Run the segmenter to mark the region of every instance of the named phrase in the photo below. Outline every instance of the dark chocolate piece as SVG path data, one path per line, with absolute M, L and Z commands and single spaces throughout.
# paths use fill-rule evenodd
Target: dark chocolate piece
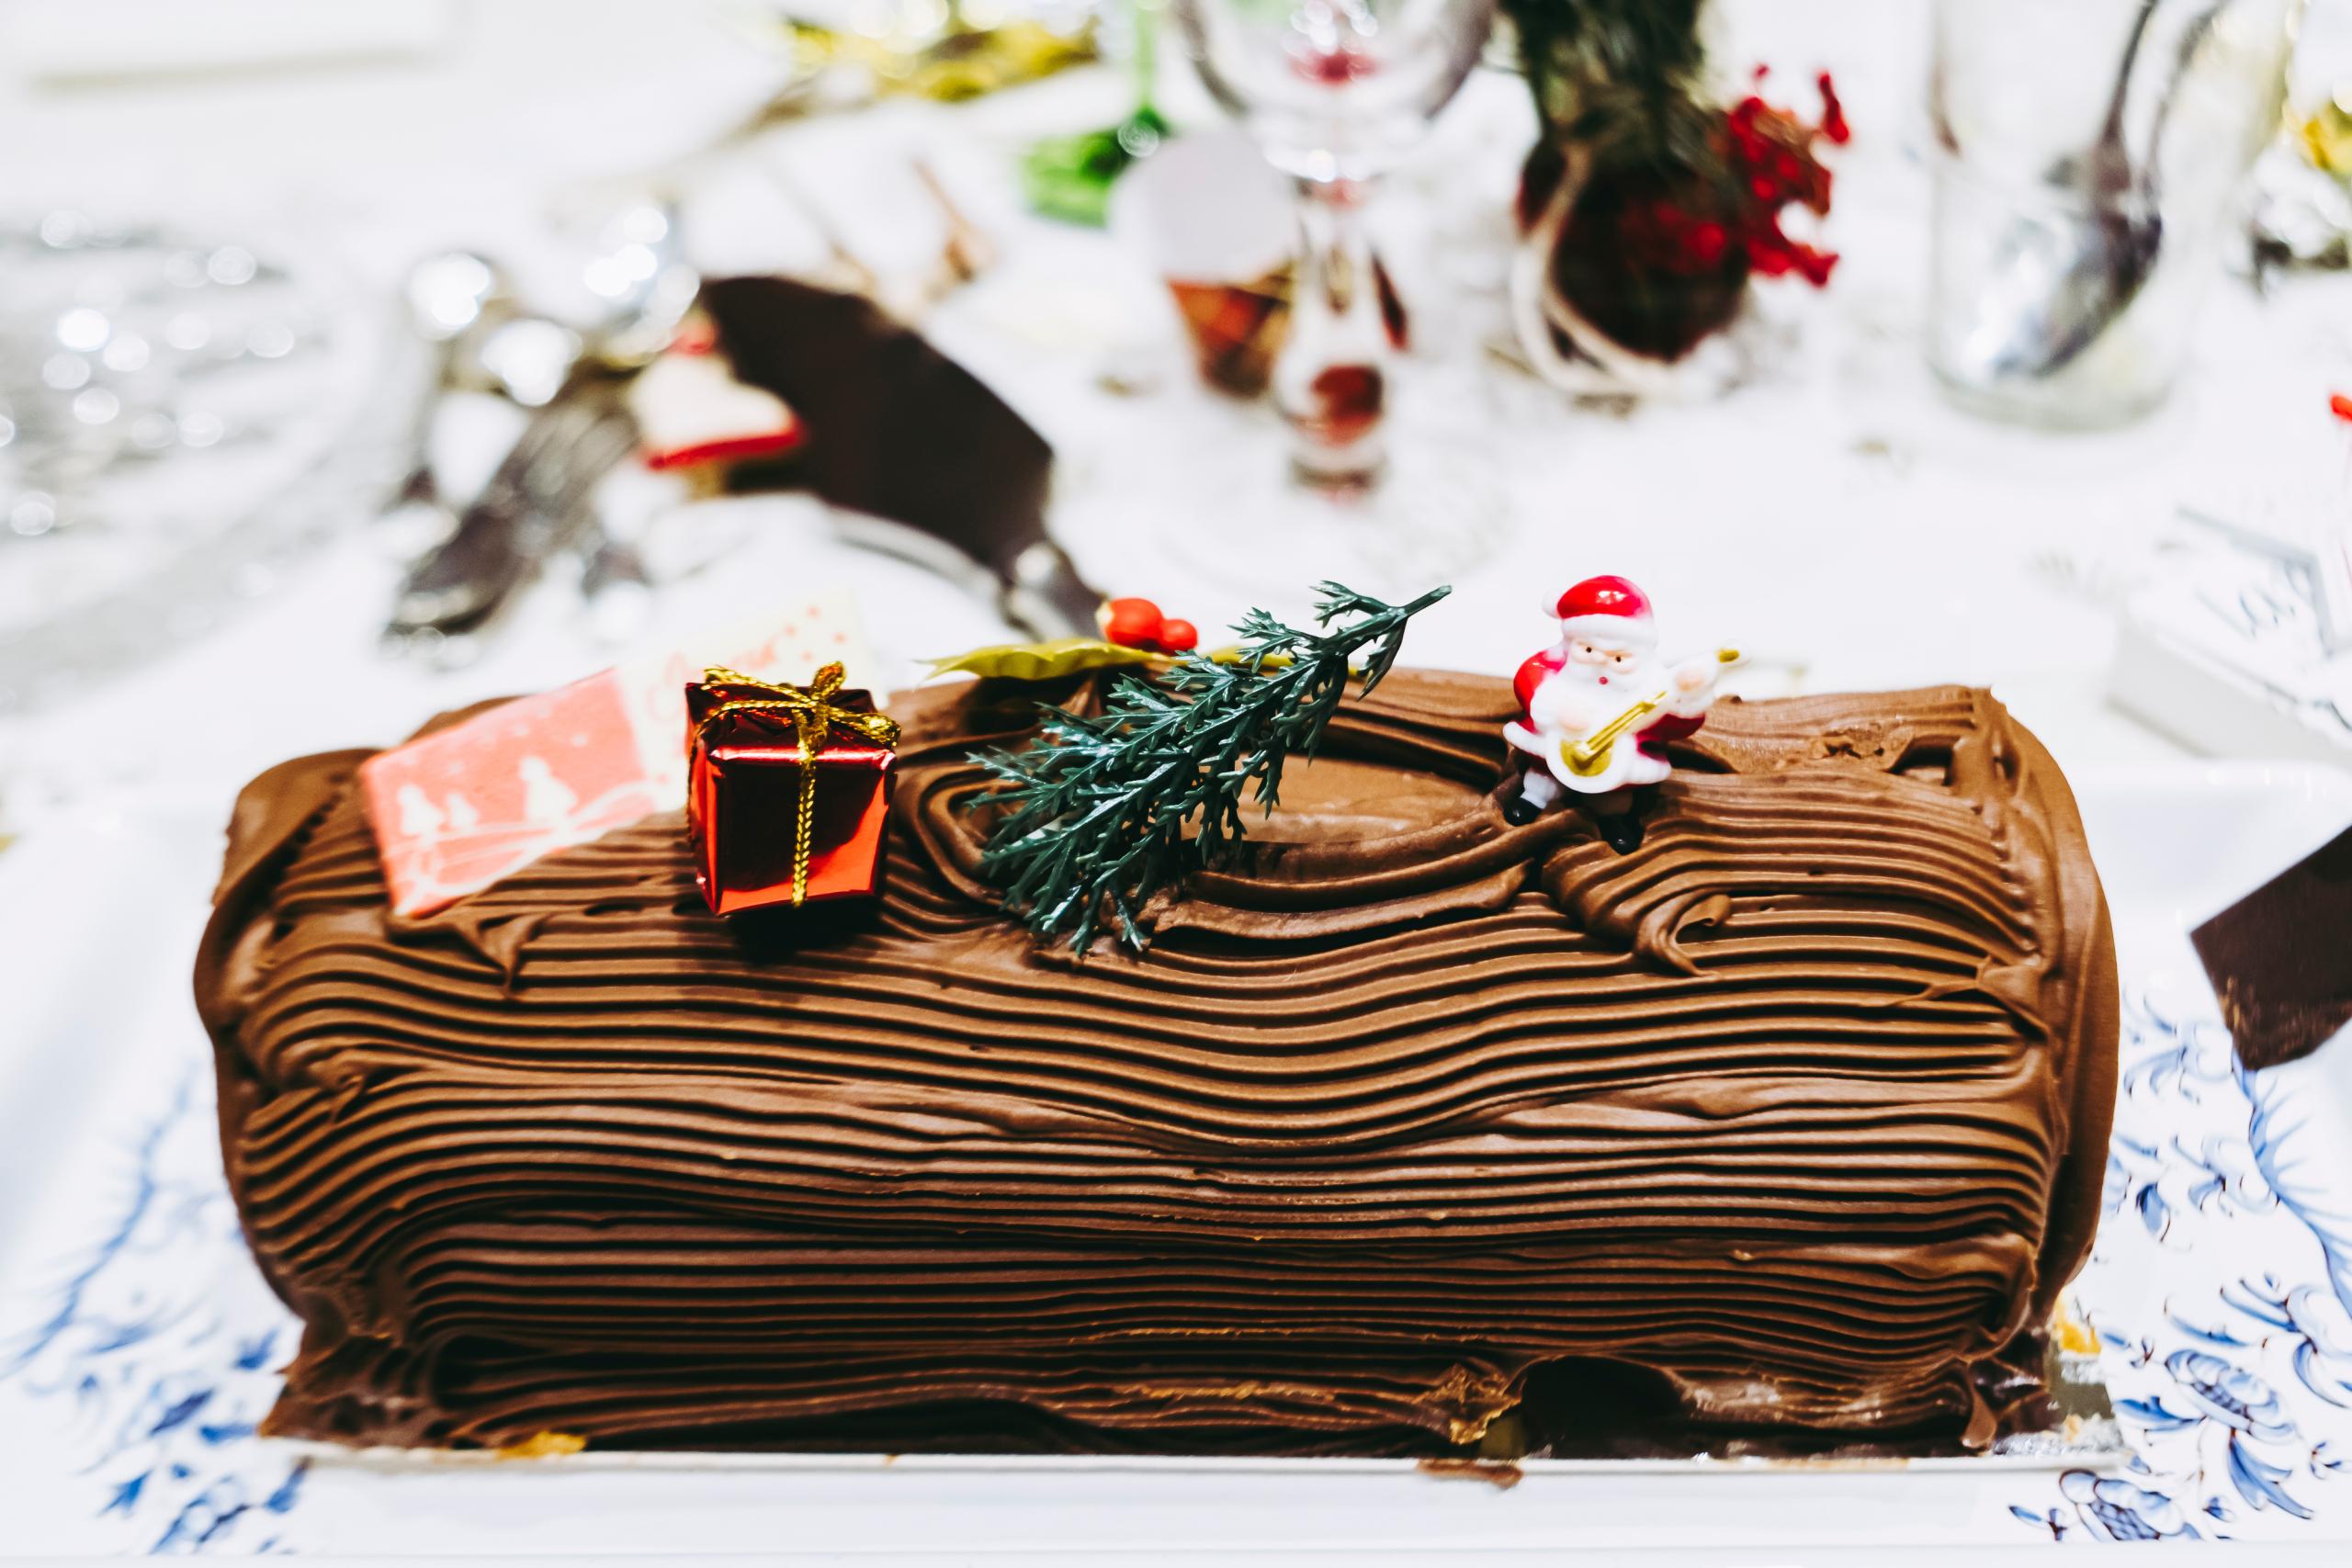
M 2193 931 L 2192 938 L 2245 1067 L 2262 1068 L 2309 1055 L 2352 1021 L 2352 828 Z

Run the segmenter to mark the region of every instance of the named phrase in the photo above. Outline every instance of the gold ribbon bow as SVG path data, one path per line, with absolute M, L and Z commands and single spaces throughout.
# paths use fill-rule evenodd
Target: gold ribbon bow
M 707 667 L 702 682 L 754 694 L 723 702 L 703 716 L 695 731 L 700 738 L 719 719 L 741 713 L 756 713 L 790 719 L 796 730 L 801 782 L 798 796 L 793 868 L 792 905 L 797 908 L 805 902 L 813 842 L 814 759 L 829 730 L 839 729 L 888 749 L 897 747 L 900 727 L 887 716 L 839 707 L 831 700 L 845 682 L 845 667 L 837 661 L 821 667 L 807 688 L 764 682 L 725 667 Z

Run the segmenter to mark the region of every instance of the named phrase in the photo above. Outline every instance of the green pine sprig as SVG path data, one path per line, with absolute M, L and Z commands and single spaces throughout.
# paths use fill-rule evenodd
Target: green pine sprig
M 1146 947 L 1136 914 L 1153 894 L 1218 861 L 1246 834 L 1240 806 L 1250 795 L 1271 815 L 1285 762 L 1295 753 L 1311 759 L 1352 676 L 1368 694 L 1394 666 L 1407 620 L 1451 592 L 1441 586 L 1403 605 L 1392 605 L 1332 582 L 1318 583 L 1317 630 L 1300 630 L 1254 608 L 1237 626 L 1238 650 L 1220 655 L 1188 653 L 1159 679 L 1123 676 L 1096 716 L 1048 706 L 1037 737 L 1017 748 L 974 754 L 998 783 L 975 802 L 1001 810 L 983 849 L 980 867 L 1038 940 L 1067 936 L 1073 952 L 1083 956 L 1107 913 L 1130 948 Z

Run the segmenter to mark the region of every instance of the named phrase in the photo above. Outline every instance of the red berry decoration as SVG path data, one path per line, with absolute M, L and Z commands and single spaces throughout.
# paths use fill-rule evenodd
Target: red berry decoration
M 1128 597 L 1111 600 L 1103 606 L 1099 617 L 1103 636 L 1107 640 L 1123 646 L 1142 649 L 1158 648 L 1164 618 L 1157 604 L 1147 599 Z
M 1121 646 L 1168 654 L 1182 653 L 1194 648 L 1199 640 L 1196 627 L 1187 620 L 1165 618 L 1155 602 L 1136 597 L 1125 597 L 1107 601 L 1097 611 L 1096 620 L 1104 639 Z

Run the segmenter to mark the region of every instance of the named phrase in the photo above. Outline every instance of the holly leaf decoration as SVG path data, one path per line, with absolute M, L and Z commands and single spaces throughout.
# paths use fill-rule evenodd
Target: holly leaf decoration
M 1156 679 L 1124 674 L 1093 716 L 1046 706 L 1038 735 L 1022 746 L 974 753 L 997 783 L 973 803 L 1001 811 L 982 851 L 981 870 L 998 887 L 1006 905 L 1041 942 L 1065 937 L 1082 957 L 1108 918 L 1132 950 L 1148 945 L 1136 914 L 1154 894 L 1224 857 L 1246 833 L 1240 807 L 1252 795 L 1268 815 L 1276 807 L 1283 769 L 1293 755 L 1313 756 L 1352 679 L 1370 693 L 1394 666 L 1407 621 L 1452 592 L 1442 586 L 1395 606 L 1333 582 L 1317 584 L 1317 630 L 1291 627 L 1262 610 L 1252 610 L 1235 627 L 1239 646 L 1217 655 L 1189 652 Z
M 930 676 L 967 672 L 981 678 L 1042 682 L 1094 669 L 1148 664 L 1158 656 L 1151 651 L 1096 638 L 1072 637 L 1040 643 L 993 646 L 931 660 Z

